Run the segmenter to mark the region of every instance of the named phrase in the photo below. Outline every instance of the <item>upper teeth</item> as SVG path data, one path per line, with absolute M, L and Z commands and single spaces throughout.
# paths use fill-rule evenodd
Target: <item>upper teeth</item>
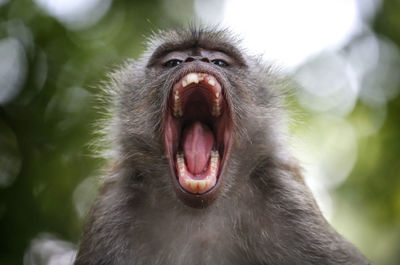
M 208 78 L 207 82 L 209 85 L 214 87 L 216 85 L 216 81 L 214 77 L 213 76 L 202 73 L 190 73 L 188 74 L 182 78 L 181 84 L 182 88 L 184 88 L 189 85 L 193 83 L 198 84 L 199 82 L 204 80 L 204 78 L 208 76 Z M 173 104 L 173 113 L 175 117 L 179 117 L 183 116 L 182 104 L 181 100 L 180 91 L 178 88 L 175 92 Z M 215 99 L 213 100 L 213 104 L 211 114 L 215 117 L 216 117 L 220 116 L 221 112 L 220 111 L 220 92 L 215 92 Z M 217 89 L 219 88 L 214 88 Z
M 212 86 L 214 86 L 216 83 L 214 79 L 209 79 L 208 81 L 208 85 L 209 84 Z
M 194 73 L 189 73 L 182 81 L 182 86 L 185 87 L 190 84 L 192 83 L 196 83 L 196 85 L 199 81 L 199 77 L 198 74 Z
M 178 89 L 175 93 L 174 100 L 174 116 L 176 117 L 180 117 L 184 114 L 183 113 L 181 105 L 181 101 L 179 96 L 179 92 Z

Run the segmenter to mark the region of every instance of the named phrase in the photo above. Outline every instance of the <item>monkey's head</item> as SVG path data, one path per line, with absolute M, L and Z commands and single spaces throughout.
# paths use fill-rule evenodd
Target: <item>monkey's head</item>
M 245 145 L 257 144 L 259 132 L 265 129 L 263 122 L 257 121 L 257 116 L 264 116 L 259 112 L 261 107 L 264 111 L 269 103 L 261 100 L 260 96 L 266 96 L 267 77 L 260 78 L 260 72 L 266 71 L 260 67 L 249 72 L 249 65 L 255 65 L 256 61 L 245 55 L 239 50 L 235 40 L 225 31 L 196 30 L 163 32 L 152 39 L 147 53 L 137 62 L 129 63 L 119 75 L 124 77 L 116 86 L 123 88 L 120 98 L 119 135 L 122 154 L 143 177 L 156 179 L 165 175 L 165 171 L 170 172 L 172 184 L 177 195 L 186 204 L 193 207 L 206 207 L 217 198 L 225 180 L 230 178 L 228 167 L 241 167 L 238 158 L 242 156 L 241 162 L 257 161 L 258 157 L 245 157 L 253 154 L 240 154 L 240 144 Z M 164 180 L 157 180 L 159 185 L 169 187 Z M 236 155 L 231 154 L 235 148 Z

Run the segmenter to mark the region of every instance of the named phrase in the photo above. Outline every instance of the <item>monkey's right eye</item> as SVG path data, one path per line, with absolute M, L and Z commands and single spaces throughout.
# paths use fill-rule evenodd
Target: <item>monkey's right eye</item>
M 216 65 L 221 67 L 225 67 L 229 66 L 229 64 L 223 60 L 217 59 L 213 60 L 212 59 L 212 63 Z
M 182 63 L 182 60 L 175 59 L 171 59 L 173 60 L 170 60 L 163 64 L 165 65 L 162 66 L 168 67 L 170 68 L 175 67 Z

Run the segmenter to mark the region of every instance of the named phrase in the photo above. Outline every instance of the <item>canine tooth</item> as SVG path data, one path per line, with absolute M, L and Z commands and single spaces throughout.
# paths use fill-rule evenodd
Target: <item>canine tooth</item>
M 215 86 L 216 83 L 214 79 L 209 79 L 208 82 L 209 85 L 214 86 Z M 217 97 L 218 97 L 218 96 L 217 95 Z
M 180 92 L 176 91 L 174 97 L 174 116 L 178 117 L 182 115 L 181 104 L 180 100 L 179 93 Z
M 198 75 L 195 73 L 191 73 L 187 75 L 186 78 L 187 84 L 196 83 L 196 85 L 199 81 Z
M 184 155 L 182 153 L 178 153 L 177 156 L 177 163 L 179 170 L 182 176 L 185 172 L 184 171 L 184 157 L 183 159 Z
M 186 80 L 184 78 L 182 81 L 182 87 L 186 87 L 188 84 Z

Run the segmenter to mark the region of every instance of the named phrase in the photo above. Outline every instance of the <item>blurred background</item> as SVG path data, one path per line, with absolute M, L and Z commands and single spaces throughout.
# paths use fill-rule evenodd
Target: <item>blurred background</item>
M 249 52 L 279 66 L 285 74 L 290 75 L 296 88 L 287 101 L 293 118 L 291 125 L 293 135 L 292 148 L 303 165 L 306 179 L 328 221 L 360 249 L 375 264 L 400 264 L 400 10 L 400 0 L 282 0 L 278 1 L 156 0 L 137 1 L 89 0 L 0 0 L 0 264 L 64 265 L 72 262 L 85 216 L 96 195 L 101 176 L 100 170 L 105 161 L 94 157 L 95 152 L 88 142 L 95 140 L 93 130 L 95 122 L 103 114 L 96 110 L 94 97 L 100 93 L 98 85 L 107 73 L 128 58 L 137 58 L 143 50 L 146 37 L 154 30 L 187 25 L 191 21 L 199 24 L 227 26 L 244 39 L 243 45 Z

